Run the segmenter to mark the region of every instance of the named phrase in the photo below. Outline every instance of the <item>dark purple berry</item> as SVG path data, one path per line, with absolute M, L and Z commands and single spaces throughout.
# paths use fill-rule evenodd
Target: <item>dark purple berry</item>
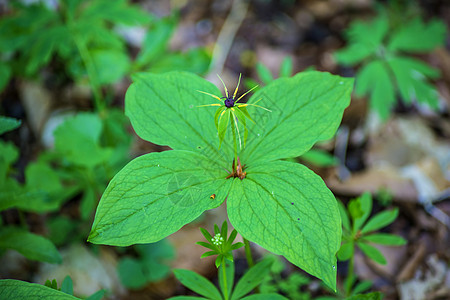
M 230 97 L 228 98 L 226 98 L 224 102 L 225 106 L 229 108 L 233 107 L 234 105 L 234 98 Z

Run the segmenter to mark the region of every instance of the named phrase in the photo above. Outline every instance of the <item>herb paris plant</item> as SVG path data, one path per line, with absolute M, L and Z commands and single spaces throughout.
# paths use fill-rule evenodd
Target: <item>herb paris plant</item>
M 158 144 L 170 146 L 174 150 L 143 155 L 133 160 L 117 174 L 106 189 L 98 206 L 89 241 L 94 243 L 123 246 L 139 243 L 155 242 L 171 234 L 196 218 L 206 210 L 220 206 L 226 198 L 229 219 L 236 230 L 245 238 L 258 244 L 272 252 L 283 255 L 291 262 L 313 275 L 323 280 L 330 288 L 336 289 L 336 253 L 340 246 L 341 234 L 341 222 L 336 200 L 321 178 L 305 167 L 281 159 L 299 156 L 311 148 L 317 141 L 331 138 L 339 125 L 344 110 L 349 103 L 353 80 L 319 72 L 304 72 L 289 78 L 278 79 L 255 93 L 249 100 L 250 104 L 261 98 L 271 113 L 249 106 L 248 111 L 255 123 L 247 124 L 249 134 L 245 148 L 241 149 L 239 157 L 247 176 L 243 179 L 228 176 L 233 164 L 234 150 L 232 137 L 226 135 L 220 148 L 212 113 L 207 109 L 200 109 L 195 107 L 208 102 L 209 96 L 196 92 L 200 90 L 213 95 L 220 95 L 218 88 L 209 82 L 193 74 L 181 72 L 173 72 L 160 75 L 139 73 L 126 93 L 125 110 L 137 134 L 143 139 Z

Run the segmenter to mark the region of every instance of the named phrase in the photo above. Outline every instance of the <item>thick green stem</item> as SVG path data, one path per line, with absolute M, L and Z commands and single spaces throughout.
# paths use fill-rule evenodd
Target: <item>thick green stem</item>
M 222 268 L 223 278 L 223 283 L 224 291 L 223 289 L 224 299 L 227 300 L 228 300 L 229 296 L 228 295 L 227 278 L 226 271 L 226 262 L 224 257 L 222 260 L 222 265 L 221 263 Z
M 245 250 L 246 257 L 249 268 L 253 267 L 254 264 L 249 241 L 247 239 L 243 238 Z

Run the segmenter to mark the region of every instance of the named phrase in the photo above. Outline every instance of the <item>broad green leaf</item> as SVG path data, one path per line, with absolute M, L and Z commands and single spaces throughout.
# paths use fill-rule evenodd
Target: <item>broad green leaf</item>
M 21 120 L 16 119 L 3 116 L 0 116 L 0 135 L 1 135 L 6 132 L 13 130 L 17 128 L 21 125 Z M 0 84 L 0 92 L 2 88 Z M 0 74 L 0 79 L 2 76 L 2 74 Z
M 297 74 L 293 77 L 278 79 L 255 93 L 247 103 L 253 103 L 262 98 L 258 104 L 273 111 L 268 112 L 260 108 L 248 106 L 248 111 L 256 124 L 248 123 L 249 136 L 246 147 L 242 152 L 241 157 L 242 163 L 249 165 L 258 161 L 269 161 L 284 158 L 296 157 L 301 155 L 311 148 L 317 141 L 329 139 L 333 136 L 340 123 L 344 109 L 348 106 L 353 85 L 353 79 L 336 76 L 322 72 L 311 71 Z
M 232 295 L 231 300 L 236 300 L 240 299 L 244 296 L 250 292 L 260 284 L 269 273 L 271 269 L 271 265 L 273 264 L 274 260 L 273 258 L 269 257 L 256 264 L 247 271 L 237 283 Z
M 72 295 L 73 295 L 73 282 L 70 276 L 66 276 L 62 283 L 61 287 L 61 291 L 67 294 Z
M 388 211 L 384 211 L 379 213 L 370 219 L 364 226 L 361 231 L 362 234 L 374 231 L 382 228 L 390 224 L 397 218 L 398 214 L 398 208 L 396 208 Z
M 414 59 L 403 57 L 395 57 L 388 61 L 390 67 L 391 67 L 400 91 L 402 97 L 408 104 L 415 100 L 420 103 L 425 103 L 436 110 L 438 106 L 438 93 L 434 87 L 434 86 L 427 82 L 427 77 L 436 78 L 439 73 L 435 70 L 420 62 Z
M 357 244 L 361 251 L 366 255 L 377 263 L 385 265 L 387 262 L 385 258 L 381 252 L 376 248 L 370 245 L 363 242 L 357 242 Z
M 158 241 L 175 232 L 184 225 L 194 220 L 204 211 L 218 206 L 225 200 L 231 181 L 225 179 L 227 173 L 214 161 L 204 156 L 192 152 L 172 150 L 159 153 L 151 153 L 134 159 L 112 179 L 102 197 L 98 206 L 89 239 L 91 243 L 125 246 L 137 243 L 149 243 Z M 211 194 L 216 194 L 215 200 L 210 198 Z
M 174 273 L 177 279 L 185 286 L 195 292 L 210 299 L 215 300 L 222 300 L 222 296 L 217 289 L 209 280 L 202 276 L 192 271 L 183 269 L 174 269 Z
M 228 296 L 232 295 L 231 294 L 232 288 L 234 284 L 235 271 L 235 267 L 233 262 L 229 260 L 225 260 L 224 264 L 221 264 L 221 265 L 217 271 L 218 273 L 219 286 L 222 293 L 224 295 L 225 285 L 223 273 L 223 267 L 225 263 L 226 269 L 225 268 L 226 273 L 227 288 Z
M 55 149 L 65 157 L 69 161 L 74 164 L 88 167 L 92 167 L 108 160 L 112 153 L 112 149 L 100 147 L 99 140 L 102 129 L 102 123 L 98 115 L 89 113 L 80 113 L 75 116 L 67 119 L 56 129 L 54 134 L 55 138 Z
M 273 81 L 274 79 L 272 74 L 270 70 L 264 65 L 260 63 L 257 63 L 256 66 L 256 70 L 258 75 L 262 82 L 266 85 Z
M 235 179 L 227 201 L 227 209 L 229 218 L 235 229 L 244 237 L 251 241 L 276 254 L 280 254 L 297 266 L 309 273 L 321 279 L 332 289 L 336 290 L 336 253 L 340 247 L 341 239 L 341 222 L 337 202 L 320 177 L 302 165 L 288 162 L 278 161 L 249 166 L 247 170 L 247 177 L 243 180 Z
M 445 41 L 446 27 L 444 23 L 436 18 L 426 24 L 419 18 L 414 18 L 414 19 L 401 26 L 398 30 L 394 32 L 388 43 L 388 49 L 391 51 L 423 52 L 430 51 L 439 46 L 443 46 Z
M 367 235 L 362 238 L 364 241 L 368 241 L 374 243 L 384 245 L 397 246 L 401 245 L 405 245 L 407 242 L 405 239 L 397 235 L 382 233 L 377 233 L 373 234 Z
M 8 279 L 2 279 L 0 282 L 0 299 L 17 300 L 29 299 L 30 300 L 46 299 L 65 300 L 78 300 L 80 299 L 65 293 L 61 291 L 56 290 L 40 284 L 30 283 L 18 280 Z
M 281 295 L 273 293 L 268 293 L 270 294 L 254 294 L 240 299 L 245 300 L 286 300 L 289 299 Z
M 51 263 L 61 263 L 62 259 L 56 247 L 47 239 L 41 236 L 25 231 L 25 230 L 13 227 L 2 227 L 0 230 L 0 248 L 7 249 L 12 249 L 17 251 L 29 259 L 34 260 L 43 261 Z
M 361 68 L 357 75 L 355 91 L 355 94 L 360 96 L 370 94 L 370 105 L 371 109 L 377 111 L 380 116 L 383 120 L 386 120 L 390 114 L 390 112 L 395 103 L 395 91 L 390 72 L 385 61 L 379 60 L 374 60 Z
M 94 50 L 96 51 L 91 51 L 91 55 L 94 67 L 96 71 L 96 78 L 99 84 L 109 84 L 114 83 L 124 78 L 128 72 L 130 68 L 130 59 L 125 51 L 109 50 Z
M 196 106 L 217 103 L 215 99 L 198 91 L 202 91 L 221 97 L 219 89 L 211 83 L 193 74 L 182 72 L 171 72 L 159 75 L 147 73 L 140 73 L 135 76 L 135 81 L 127 91 L 125 101 L 125 111 L 130 120 L 135 131 L 143 139 L 161 145 L 167 145 L 173 149 L 180 150 L 189 150 L 203 153 L 215 159 L 224 168 L 228 168 L 231 163 L 225 164 L 228 158 L 233 157 L 233 147 L 225 139 L 219 151 L 219 140 L 217 136 L 217 130 L 214 125 L 214 107 L 198 107 Z

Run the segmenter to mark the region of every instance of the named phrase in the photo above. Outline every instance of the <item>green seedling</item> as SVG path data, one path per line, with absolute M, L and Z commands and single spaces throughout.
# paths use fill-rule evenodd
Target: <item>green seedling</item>
M 419 17 L 403 19 L 402 22 L 394 22 L 383 10 L 370 22 L 354 21 L 346 32 L 346 38 L 349 45 L 336 53 L 335 57 L 339 64 L 350 66 L 361 65 L 356 77 L 355 95 L 359 96 L 370 95 L 370 108 L 377 112 L 384 121 L 388 118 L 392 109 L 396 103 L 396 94 L 398 93 L 406 104 L 410 104 L 414 101 L 425 104 L 434 109 L 438 109 L 438 93 L 428 79 L 435 79 L 439 77 L 439 72 L 411 55 L 430 52 L 437 47 L 444 45 L 446 28 L 442 21 L 433 19 L 426 23 Z
M 197 299 L 230 300 L 248 299 L 259 300 L 267 299 L 282 300 L 287 298 L 274 293 L 257 293 L 250 296 L 245 296 L 260 285 L 265 278 L 269 273 L 271 266 L 274 260 L 270 257 L 265 259 L 251 267 L 233 287 L 234 279 L 234 260 L 231 252 L 245 245 L 241 242 L 233 243 L 238 233 L 234 229 L 228 237 L 228 226 L 226 221 L 224 221 L 221 228 L 214 224 L 214 235 L 211 235 L 206 229 L 200 228 L 207 242 L 198 242 L 196 243 L 211 250 L 202 254 L 202 258 L 214 255 L 218 255 L 214 263 L 218 269 L 219 281 L 219 290 L 206 278 L 192 271 L 181 269 L 175 269 L 174 274 L 181 283 L 193 291 L 203 296 Z M 189 297 L 177 296 L 169 299 L 174 300 L 190 299 Z
M 358 248 L 371 259 L 380 264 L 386 264 L 386 260 L 382 253 L 371 244 L 376 244 L 392 246 L 398 246 L 406 244 L 406 240 L 399 236 L 393 234 L 381 233 L 375 232 L 392 223 L 398 217 L 398 209 L 395 209 L 383 211 L 370 218 L 369 217 L 372 210 L 372 199 L 370 193 L 366 193 L 359 197 L 349 202 L 347 210 L 341 202 L 339 206 L 341 215 L 343 227 L 343 243 L 337 255 L 340 261 L 350 260 L 348 272 L 348 276 L 345 283 L 345 291 L 344 295 L 348 297 L 362 292 L 370 288 L 371 282 L 360 282 L 357 286 L 353 288 L 356 279 L 353 272 L 355 249 Z
M 121 281 L 124 286 L 130 289 L 138 289 L 142 288 L 147 284 L 151 282 L 156 282 L 162 280 L 168 276 L 170 272 L 169 266 L 166 264 L 175 257 L 175 250 L 171 244 L 166 240 L 161 241 L 153 244 L 136 245 L 132 248 L 137 252 L 138 257 L 125 256 L 120 259 L 117 268 L 118 274 Z

